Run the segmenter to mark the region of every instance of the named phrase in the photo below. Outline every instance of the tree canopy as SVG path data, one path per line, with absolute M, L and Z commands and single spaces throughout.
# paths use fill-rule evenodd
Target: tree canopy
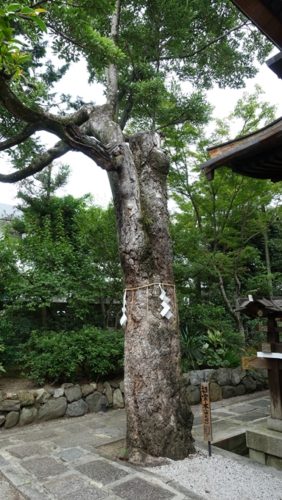
M 108 93 L 110 85 L 108 68 L 113 62 L 118 72 L 115 113 L 122 128 L 128 125 L 129 129 L 151 128 L 162 129 L 182 123 L 199 123 L 207 120 L 207 108 L 202 91 L 217 82 L 220 86 L 242 86 L 246 77 L 253 76 L 256 71 L 254 63 L 257 59 L 262 61 L 271 47 L 252 25 L 242 17 L 229 1 L 214 2 L 206 0 L 187 2 L 156 0 L 118 2 L 98 0 L 74 4 L 70 1 L 42 2 L 32 2 L 25 0 L 19 4 L 4 1 L 0 12 L 2 40 L 2 54 L 0 58 L 0 74 L 1 132 L 4 139 L 0 145 L 1 151 L 8 151 L 9 159 L 21 172 L 0 176 L 1 182 L 14 182 L 39 171 L 52 161 L 60 157 L 70 149 L 81 151 L 93 159 L 103 168 L 110 169 L 111 152 L 103 143 L 103 137 L 91 137 L 89 122 L 90 107 L 66 95 L 61 97 L 62 114 L 56 115 L 52 86 L 66 71 L 70 63 L 86 58 L 90 80 L 103 83 Z M 34 134 L 43 130 L 53 133 L 61 140 L 46 152 Z M 111 16 L 117 7 L 120 15 L 116 34 L 112 32 Z M 52 52 L 64 63 L 57 68 L 50 58 Z M 75 114 L 68 114 L 66 110 L 73 110 Z M 9 149 L 17 144 L 17 151 Z M 45 110 L 50 108 L 52 115 Z

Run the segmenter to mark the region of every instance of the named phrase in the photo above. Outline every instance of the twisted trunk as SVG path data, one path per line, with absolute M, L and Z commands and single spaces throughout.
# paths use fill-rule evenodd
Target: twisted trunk
M 129 143 L 122 143 L 119 149 L 123 159 L 121 167 L 117 171 L 109 173 L 117 218 L 121 261 L 124 274 L 126 287 L 127 321 L 125 333 L 125 388 L 127 419 L 127 445 L 131 462 L 139 463 L 144 461 L 148 455 L 182 459 L 194 450 L 191 432 L 193 417 L 185 392 L 181 385 L 180 358 L 180 349 L 174 281 L 172 266 L 172 254 L 168 226 L 166 179 L 169 165 L 166 157 L 160 148 L 158 136 L 153 133 L 142 133 L 132 137 Z M 171 319 L 162 318 L 161 313 L 160 284 L 169 297 L 173 315 Z

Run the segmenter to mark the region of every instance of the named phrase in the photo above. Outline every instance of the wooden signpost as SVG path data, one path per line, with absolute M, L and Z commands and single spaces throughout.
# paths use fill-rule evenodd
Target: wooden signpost
M 204 436 L 204 440 L 208 442 L 208 448 L 209 456 L 211 456 L 211 451 L 212 431 L 211 406 L 210 402 L 209 383 L 210 382 L 202 382 L 200 388 L 201 394 L 202 416 Z

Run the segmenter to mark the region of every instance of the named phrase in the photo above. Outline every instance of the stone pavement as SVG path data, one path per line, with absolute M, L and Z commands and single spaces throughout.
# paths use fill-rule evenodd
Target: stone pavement
M 175 482 L 153 474 L 144 468 L 133 467 L 122 461 L 113 461 L 113 450 L 117 448 L 117 443 L 122 448 L 125 434 L 125 410 L 114 410 L 104 414 L 91 414 L 74 419 L 61 419 L 14 429 L 0 431 L 0 500 L 56 500 L 118 500 L 122 499 L 129 500 L 200 500 L 199 496 L 187 490 Z M 269 413 L 269 400 L 268 391 L 225 400 L 212 404 L 214 440 L 219 440 L 250 427 L 252 423 L 266 418 Z M 200 423 L 200 405 L 192 407 L 195 415 L 194 436 L 198 441 L 202 439 L 202 429 Z

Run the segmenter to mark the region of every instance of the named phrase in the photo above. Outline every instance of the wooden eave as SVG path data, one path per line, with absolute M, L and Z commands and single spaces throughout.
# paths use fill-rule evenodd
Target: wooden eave
M 240 174 L 256 178 L 265 179 L 270 179 L 275 182 L 282 180 L 282 117 L 256 132 L 223 144 L 214 146 L 208 149 L 211 159 L 204 163 L 201 167 L 208 179 L 212 180 L 216 169 L 225 166 Z
M 282 7 L 281 0 L 274 0 L 270 1 L 262 0 L 232 0 L 233 4 L 257 26 L 259 30 L 263 32 L 276 46 L 282 49 Z
M 264 298 L 258 299 L 240 298 L 238 301 L 238 306 L 235 311 L 239 312 L 244 313 L 253 318 L 260 316 L 265 317 L 271 317 L 282 318 L 282 297 L 275 297 L 277 298 L 269 299 Z M 262 314 L 258 314 L 258 310 L 260 313 Z

